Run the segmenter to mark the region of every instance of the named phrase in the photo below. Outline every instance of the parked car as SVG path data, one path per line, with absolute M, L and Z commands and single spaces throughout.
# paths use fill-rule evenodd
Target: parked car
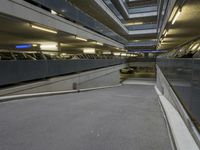
M 134 69 L 129 67 L 125 67 L 127 68 L 120 69 L 120 73 L 125 74 L 129 74 L 134 73 Z

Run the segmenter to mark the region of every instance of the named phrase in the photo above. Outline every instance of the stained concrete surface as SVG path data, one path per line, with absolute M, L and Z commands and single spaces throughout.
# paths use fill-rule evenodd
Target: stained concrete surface
M 165 123 L 158 102 L 156 94 L 152 85 L 124 85 L 120 87 L 111 88 L 80 93 L 32 98 L 13 101 L 0 104 L 0 149 L 3 150 L 170 150 L 171 148 L 170 142 Z

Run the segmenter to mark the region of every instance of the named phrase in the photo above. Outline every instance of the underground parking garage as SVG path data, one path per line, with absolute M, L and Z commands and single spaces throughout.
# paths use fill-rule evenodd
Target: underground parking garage
M 0 5 L 0 121 L 0 149 L 35 150 L 51 149 L 112 150 L 134 149 L 147 150 L 169 150 L 173 149 L 184 150 L 199 150 L 199 121 L 200 117 L 199 104 L 200 93 L 199 60 L 200 54 L 199 21 L 200 2 L 196 0 L 89 0 L 82 1 L 78 0 L 1 0 Z

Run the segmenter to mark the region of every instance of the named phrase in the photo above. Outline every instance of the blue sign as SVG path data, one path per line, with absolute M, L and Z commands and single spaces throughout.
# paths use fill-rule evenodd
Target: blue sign
M 32 44 L 23 44 L 21 45 L 16 45 L 16 49 L 25 49 L 33 47 L 32 46 Z

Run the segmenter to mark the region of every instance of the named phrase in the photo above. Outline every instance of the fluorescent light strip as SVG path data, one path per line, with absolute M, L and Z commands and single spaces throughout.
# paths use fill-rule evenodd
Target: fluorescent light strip
M 87 42 L 87 39 L 82 38 L 77 36 L 75 36 L 75 39 Z
M 125 53 L 121 53 L 121 56 L 127 56 L 127 54 Z
M 112 53 L 116 56 L 120 56 L 120 54 L 121 53 L 117 52 Z
M 104 46 L 103 45 L 103 43 L 97 42 L 95 43 L 98 45 Z
M 166 28 L 163 33 L 164 36 L 167 31 Z
M 40 49 L 43 50 L 58 50 L 58 45 L 56 44 L 43 44 L 45 45 L 40 45 Z
M 172 22 L 172 26 L 176 21 L 179 16 L 180 16 L 181 12 L 181 10 L 179 10 L 176 14 Z
M 108 55 L 113 54 L 109 51 L 104 51 L 103 54 Z
M 95 48 L 84 48 L 83 51 L 85 54 L 95 54 Z
M 188 48 L 191 49 L 194 45 L 193 44 Z
M 145 24 L 142 22 L 132 22 L 124 24 L 127 26 L 140 25 Z
M 192 49 L 192 50 L 196 50 L 199 45 L 200 44 L 195 44 L 195 45 Z
M 51 10 L 51 14 L 56 15 L 58 15 L 56 14 L 58 13 L 53 10 Z
M 32 44 L 33 47 L 37 47 L 39 45 L 35 44 Z
M 164 34 L 164 37 L 166 37 L 168 33 L 167 29 Z
M 130 55 L 133 57 L 137 57 L 137 55 L 135 54 Z
M 31 25 L 32 28 L 40 30 L 51 33 L 57 34 L 57 31 L 56 31 L 42 27 L 37 26 L 35 25 Z

